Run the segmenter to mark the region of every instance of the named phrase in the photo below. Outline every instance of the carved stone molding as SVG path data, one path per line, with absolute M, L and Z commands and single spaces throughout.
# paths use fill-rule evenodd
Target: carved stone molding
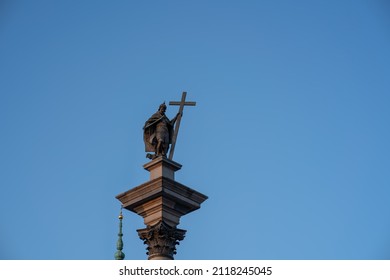
M 147 254 L 149 260 L 153 259 L 160 260 L 166 259 L 173 260 L 173 257 L 176 253 L 176 245 L 179 245 L 179 241 L 183 240 L 185 236 L 186 230 L 179 229 L 175 227 L 170 226 L 163 221 L 161 221 L 155 225 L 142 229 L 137 230 L 139 237 L 143 240 L 145 245 L 147 245 Z

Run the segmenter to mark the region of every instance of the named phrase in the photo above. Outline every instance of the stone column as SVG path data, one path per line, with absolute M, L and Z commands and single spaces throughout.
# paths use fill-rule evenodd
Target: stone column
M 145 169 L 150 172 L 150 180 L 143 184 L 121 194 L 115 197 L 122 203 L 124 208 L 137 214 L 143 217 L 146 228 L 137 230 L 140 237 L 147 246 L 147 254 L 149 260 L 173 260 L 176 253 L 176 245 L 179 245 L 179 241 L 184 239 L 186 231 L 177 228 L 181 217 L 200 208 L 200 206 L 208 197 L 174 180 L 174 173 L 180 169 L 181 165 L 173 161 L 163 157 L 159 157 L 144 165 Z

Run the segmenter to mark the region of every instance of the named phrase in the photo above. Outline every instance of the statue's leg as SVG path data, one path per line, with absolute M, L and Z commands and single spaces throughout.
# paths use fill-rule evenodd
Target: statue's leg
M 162 144 L 163 144 L 161 140 L 159 140 L 156 148 L 156 156 L 160 156 L 162 154 L 161 150 L 162 152 Z
M 169 144 L 165 143 L 163 145 L 163 155 L 166 156 L 168 152 L 169 146 Z
M 161 154 L 161 155 L 165 157 L 166 155 L 166 147 L 165 143 L 162 143 Z

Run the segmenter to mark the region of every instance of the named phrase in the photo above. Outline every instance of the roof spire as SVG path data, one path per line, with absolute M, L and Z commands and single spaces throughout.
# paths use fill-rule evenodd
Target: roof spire
M 116 260 L 122 260 L 125 258 L 125 254 L 122 252 L 123 246 L 122 235 L 123 237 L 122 228 L 122 221 L 123 217 L 122 213 L 123 205 L 121 207 L 120 214 L 118 218 L 119 218 L 119 229 L 117 245 L 117 250 L 114 256 Z

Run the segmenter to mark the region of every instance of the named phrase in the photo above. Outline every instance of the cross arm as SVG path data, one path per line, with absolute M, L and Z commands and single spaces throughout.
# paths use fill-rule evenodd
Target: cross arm
M 187 106 L 196 106 L 196 102 L 188 101 L 190 102 L 184 102 L 183 106 L 184 105 Z M 179 101 L 171 101 L 170 100 L 169 105 L 176 105 L 180 106 L 181 104 L 181 102 Z

